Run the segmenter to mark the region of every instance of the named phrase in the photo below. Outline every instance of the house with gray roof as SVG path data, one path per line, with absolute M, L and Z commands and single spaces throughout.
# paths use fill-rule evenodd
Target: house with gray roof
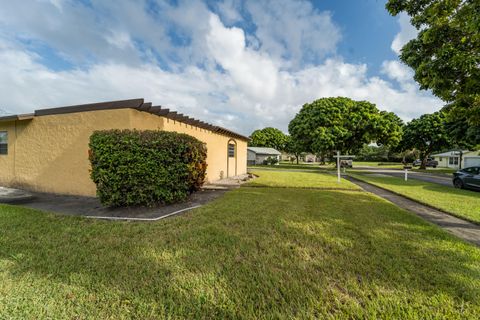
M 263 164 L 266 159 L 270 158 L 274 158 L 278 160 L 279 163 L 281 155 L 281 152 L 273 148 L 261 147 L 248 147 L 247 150 L 247 164 L 250 165 Z
M 465 168 L 473 166 L 480 166 L 480 151 L 475 151 L 461 150 L 463 151 L 456 150 L 452 150 L 446 152 L 434 154 L 431 155 L 432 159 L 438 161 L 438 166 L 441 167 L 457 169 L 461 168 Z

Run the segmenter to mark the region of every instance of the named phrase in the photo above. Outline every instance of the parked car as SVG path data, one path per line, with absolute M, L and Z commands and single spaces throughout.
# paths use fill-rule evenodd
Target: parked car
M 353 166 L 353 160 L 349 159 L 344 159 L 346 160 L 340 160 L 340 167 L 343 168 L 352 168 Z
M 426 167 L 431 167 L 436 168 L 438 165 L 438 161 L 434 160 L 431 158 L 427 158 Z M 416 166 L 420 166 L 422 162 L 420 159 L 418 159 L 414 161 L 412 165 L 415 167 Z
M 453 174 L 453 185 L 457 188 L 464 189 L 462 188 L 476 189 L 480 190 L 480 167 L 470 167 L 459 170 Z

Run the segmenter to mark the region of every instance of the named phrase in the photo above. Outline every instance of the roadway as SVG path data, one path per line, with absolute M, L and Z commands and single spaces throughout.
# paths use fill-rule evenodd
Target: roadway
M 444 175 L 427 173 L 408 170 L 408 179 L 413 179 L 428 182 L 434 183 L 446 186 L 453 187 L 452 179 L 452 175 Z M 396 169 L 385 169 L 373 167 L 354 167 L 353 169 L 372 173 L 385 175 L 403 178 L 405 174 L 404 170 Z

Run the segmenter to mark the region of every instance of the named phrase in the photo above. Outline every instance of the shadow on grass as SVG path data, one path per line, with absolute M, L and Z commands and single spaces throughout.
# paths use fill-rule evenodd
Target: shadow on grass
M 0 276 L 22 292 L 22 299 L 37 311 L 32 300 L 48 301 L 50 313 L 62 309 L 62 315 L 72 316 L 77 312 L 120 318 L 124 316 L 144 318 L 166 316 L 185 318 L 200 317 L 221 318 L 290 317 L 320 317 L 328 315 L 383 316 L 407 317 L 412 314 L 435 315 L 451 312 L 464 315 L 480 313 L 480 250 L 461 241 L 386 202 L 365 193 L 287 189 L 240 188 L 206 206 L 183 216 L 153 224 L 100 222 L 74 218 L 63 218 L 8 206 L 0 207 L 0 261 L 9 261 Z M 0 285 L 0 292 L 4 297 L 0 302 L 0 310 L 18 310 L 19 299 Z

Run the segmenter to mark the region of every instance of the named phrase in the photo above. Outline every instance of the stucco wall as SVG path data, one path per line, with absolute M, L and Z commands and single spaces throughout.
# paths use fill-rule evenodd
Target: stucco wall
M 130 128 L 129 116 L 132 110 L 128 109 L 85 112 L 36 117 L 28 121 L 17 121 L 17 138 L 14 146 L 15 150 L 14 178 L 10 185 L 21 187 L 35 191 L 94 196 L 96 191 L 95 185 L 90 178 L 90 164 L 88 158 L 88 146 L 90 135 L 96 130 Z M 3 177 L 4 172 L 0 168 L 0 173 Z
M 207 180 L 212 181 L 218 180 L 223 177 L 245 174 L 247 170 L 247 142 L 239 139 L 236 139 L 200 128 L 166 118 L 157 116 L 147 113 L 134 110 L 132 118 L 132 127 L 140 130 L 151 129 L 159 129 L 163 130 L 189 134 L 206 143 L 207 147 Z M 235 158 L 228 159 L 228 166 L 227 168 L 228 148 L 228 144 L 231 139 L 236 143 L 236 171 L 235 168 Z
M 208 150 L 207 161 L 208 165 L 207 174 L 207 180 L 219 180 L 221 171 L 227 176 L 227 151 L 228 137 L 161 117 L 131 109 L 116 109 L 44 116 L 36 117 L 29 121 L 0 122 L 0 130 L 8 130 L 9 154 L 5 156 L 0 155 L 0 184 L 8 186 L 16 186 L 36 191 L 90 196 L 94 196 L 96 192 L 95 184 L 90 180 L 90 164 L 88 158 L 88 145 L 90 136 L 95 130 L 135 128 L 141 130 L 147 129 L 176 131 L 186 133 L 196 137 L 200 140 L 206 142 Z M 246 142 L 237 139 L 237 174 L 246 173 Z

